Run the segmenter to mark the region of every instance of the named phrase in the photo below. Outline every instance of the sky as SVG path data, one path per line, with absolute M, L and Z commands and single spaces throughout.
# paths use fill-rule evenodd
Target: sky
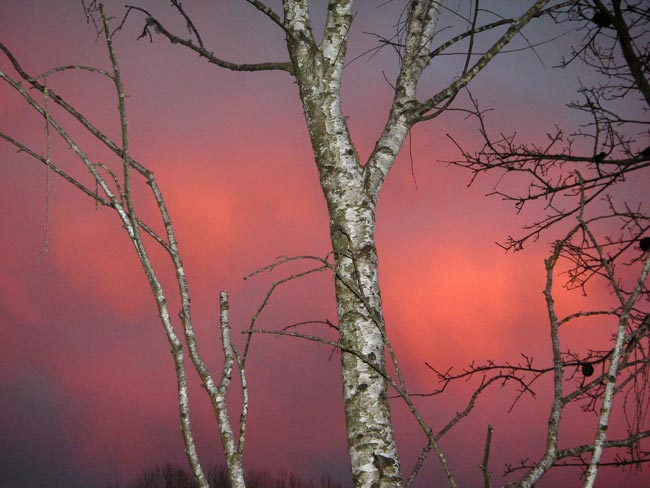
M 3 236 L 0 257 L 0 488 L 106 487 L 109 483 L 126 483 L 145 468 L 168 462 L 186 465 L 178 423 L 173 364 L 144 274 L 117 217 L 51 173 L 46 221 L 46 172 L 43 166 L 0 141 L 0 227 Z M 283 256 L 325 256 L 329 250 L 327 210 L 320 188 L 295 84 L 286 73 L 231 73 L 218 68 L 160 38 L 136 40 L 143 28 L 143 18 L 132 14 L 115 40 L 127 97 L 131 155 L 154 171 L 168 204 L 187 271 L 199 344 L 214 372 L 219 372 L 218 291 L 229 291 L 233 330 L 244 330 L 273 282 L 308 265 L 300 264 L 243 280 L 245 276 Z M 494 243 L 519 232 L 536 214 L 532 211 L 518 215 L 508 203 L 486 196 L 494 182 L 486 178 L 468 188 L 469 173 L 444 163 L 460 156 L 446 134 L 473 148 L 478 142 L 477 127 L 456 111 L 415 128 L 388 178 L 377 206 L 377 235 L 381 286 L 388 328 L 412 392 L 431 392 L 439 386 L 425 362 L 443 370 L 485 360 L 518 361 L 522 352 L 547 365 L 551 346 L 543 300 L 544 260 L 558 231 L 550 232 L 521 252 L 507 254 Z M 255 337 L 248 365 L 250 409 L 245 465 L 273 471 L 283 467 L 313 480 L 328 474 L 345 483 L 349 482 L 338 355 L 326 346 L 290 338 Z M 580 70 L 553 70 L 570 44 L 570 35 L 538 48 L 539 59 L 527 51 L 500 56 L 475 80 L 471 90 L 481 103 L 496 109 L 490 116 L 495 128 L 532 139 L 541 137 L 556 124 L 571 127 L 580 120 L 563 106 L 573 98 Z M 441 442 L 462 486 L 478 486 L 486 426 L 495 426 L 491 469 L 499 482 L 504 465 L 543 453 L 550 383 L 540 384 L 537 399 L 525 398 L 509 413 L 516 390 L 495 388 L 480 400 L 474 412 Z M 58 65 L 76 64 L 109 67 L 105 49 L 77 1 L 3 0 L 0 39 L 32 74 L 41 73 Z M 235 63 L 285 59 L 282 33 L 244 1 L 186 2 L 208 47 Z M 390 99 L 389 79 L 396 73 L 397 57 L 387 49 L 352 62 L 344 72 L 343 105 L 360 157 L 367 157 L 383 124 Z M 257 322 L 259 327 L 277 329 L 297 321 L 336 319 L 331 276 L 321 273 L 280 288 Z M 108 80 L 77 70 L 50 77 L 49 87 L 66 97 L 114 140 L 120 138 L 115 99 Z M 44 123 L 4 86 L 0 86 L 0 130 L 45 151 Z M 396 2 L 379 9 L 360 1 L 347 54 L 350 60 L 376 45 L 377 39 L 366 32 L 390 32 L 401 7 Z M 206 465 L 223 461 L 210 404 L 190 371 L 192 412 L 199 451 Z M 442 396 L 416 400 L 427 420 L 439 429 L 464 407 L 476 383 L 454 385 Z M 392 405 L 404 473 L 409 472 L 426 440 L 398 400 Z M 420 89 L 423 96 L 452 79 L 462 59 L 449 56 L 425 73 Z M 586 441 L 597 419 L 573 409 L 566 416 L 574 427 L 561 437 L 564 445 Z M 610 328 L 599 325 L 568 338 L 574 348 L 605 346 Z M 87 182 L 89 177 L 59 140 L 52 143 L 52 157 Z M 158 14 L 183 36 L 183 22 L 170 9 L 153 0 L 135 2 Z M 136 204 L 143 217 L 159 229 L 154 207 L 144 185 L 138 185 Z M 602 470 L 601 479 L 636 488 L 647 475 Z M 110 162 L 110 155 L 74 126 L 72 131 L 93 160 Z M 563 29 L 542 22 L 526 31 L 532 41 L 551 38 Z M 578 293 L 559 293 L 560 310 L 572 311 L 586 300 Z M 440 465 L 430 459 L 420 476 L 422 483 L 442 480 Z M 154 250 L 154 260 L 173 296 L 173 272 Z M 540 486 L 576 486 L 564 472 L 549 475 Z M 594 286 L 587 300 L 607 301 L 606 290 Z M 104 2 L 118 20 L 124 13 L 122 2 Z M 315 27 L 322 25 L 322 2 L 315 2 Z M 0 69 L 11 72 L 7 58 L 0 57 Z M 508 12 L 512 14 L 512 2 L 496 2 Z M 230 405 L 237 406 L 236 388 Z

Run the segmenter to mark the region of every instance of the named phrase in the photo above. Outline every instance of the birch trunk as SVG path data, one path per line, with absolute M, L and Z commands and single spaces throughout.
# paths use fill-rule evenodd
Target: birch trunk
M 358 203 L 348 206 L 344 203 L 331 204 L 331 238 L 336 257 L 336 290 L 341 346 L 359 353 L 365 361 L 354 355 L 341 353 L 343 386 L 349 453 L 355 486 L 402 486 L 399 462 L 393 436 L 388 398 L 387 383 L 380 373 L 385 370 L 384 337 L 381 302 L 377 270 L 377 257 L 374 238 L 374 206 L 360 195 Z M 337 199 L 330 197 L 327 202 Z
M 356 154 L 341 107 L 340 94 L 340 79 L 345 53 L 345 42 L 352 16 L 351 3 L 344 1 L 331 4 L 324 39 L 320 46 L 315 43 L 310 27 L 307 2 L 285 2 L 285 18 L 293 30 L 287 41 L 319 173 L 320 181 L 329 210 L 331 243 L 335 254 L 336 278 L 335 283 L 341 346 L 358 354 L 342 353 L 343 387 L 349 451 L 353 480 L 356 487 L 397 487 L 402 485 L 399 463 L 392 430 L 387 385 L 382 373 L 385 367 L 384 336 L 377 268 L 377 257 L 375 243 L 375 205 L 378 188 L 371 190 L 364 182 L 364 172 Z
M 316 153 L 321 185 L 328 205 L 330 220 L 330 237 L 335 256 L 336 277 L 335 286 L 341 345 L 346 349 L 354 351 L 359 355 L 341 353 L 344 397 L 349 451 L 355 487 L 401 486 L 399 463 L 393 437 L 388 399 L 387 383 L 382 375 L 385 368 L 384 337 L 381 301 L 377 269 L 378 262 L 375 244 L 375 198 L 371 197 L 365 187 L 362 169 L 357 160 L 336 97 L 325 95 L 315 98 L 315 105 L 331 107 L 328 115 L 309 106 L 306 111 L 313 143 Z
M 375 244 L 375 198 L 371 197 L 365 187 L 362 168 L 359 164 L 341 111 L 338 93 L 325 92 L 306 95 L 305 112 L 315 153 L 321 184 L 328 206 L 330 218 L 330 238 L 335 255 L 336 275 L 335 285 L 341 346 L 359 353 L 366 361 L 352 354 L 342 353 L 343 386 L 349 451 L 355 487 L 401 486 L 399 463 L 393 438 L 386 382 L 382 375 L 385 365 L 383 320 L 377 270 L 377 256 Z M 312 86 L 310 91 L 320 91 Z
M 441 3 L 427 0 L 410 1 L 400 68 L 387 121 L 366 164 L 362 166 L 349 134 L 346 119 L 341 110 L 340 88 L 348 35 L 352 19 L 352 0 L 329 0 L 323 39 L 319 44 L 313 35 L 307 0 L 283 0 L 284 22 L 273 17 L 286 32 L 286 42 L 291 61 L 291 73 L 296 79 L 319 174 L 321 186 L 328 205 L 331 243 L 335 254 L 336 278 L 335 283 L 341 346 L 346 352 L 342 352 L 343 385 L 349 454 L 355 487 L 402 487 L 400 467 L 391 424 L 387 382 L 385 378 L 385 352 L 386 340 L 378 278 L 375 239 L 375 207 L 381 187 L 411 127 L 416 123 L 439 115 L 455 96 L 512 38 L 549 0 L 539 0 L 521 17 L 515 20 L 503 36 L 470 67 L 469 59 L 461 76 L 422 104 L 416 98 L 417 85 L 423 71 L 429 64 L 431 47 Z

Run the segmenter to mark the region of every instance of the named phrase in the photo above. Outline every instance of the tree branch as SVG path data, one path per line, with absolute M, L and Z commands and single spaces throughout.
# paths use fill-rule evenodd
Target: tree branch
M 139 39 L 146 36 L 152 39 L 150 29 L 153 28 L 155 32 L 164 36 L 173 44 L 179 44 L 188 48 L 207 60 L 210 63 L 229 70 L 250 72 L 261 71 L 284 71 L 293 74 L 293 68 L 290 62 L 272 62 L 245 64 L 239 64 L 230 62 L 219 58 L 202 46 L 202 42 L 198 45 L 188 39 L 184 39 L 173 34 L 167 29 L 154 17 L 146 10 L 137 6 L 127 5 L 127 9 L 138 11 L 146 15 L 147 19 L 144 27 Z

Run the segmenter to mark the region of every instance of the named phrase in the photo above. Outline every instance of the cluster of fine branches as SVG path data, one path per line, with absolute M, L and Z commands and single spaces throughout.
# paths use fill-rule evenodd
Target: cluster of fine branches
M 578 98 L 567 105 L 583 114 L 584 124 L 568 129 L 557 126 L 546 134 L 544 142 L 522 142 L 517 135 L 493 131 L 487 113 L 470 93 L 470 114 L 476 119 L 483 142 L 478 150 L 468 149 L 454 139 L 463 159 L 451 162 L 472 172 L 471 184 L 484 175 L 496 175 L 498 182 L 490 194 L 512 202 L 518 212 L 529 205 L 543 210 L 544 216 L 527 226 L 522 236 L 509 236 L 502 248 L 519 252 L 528 242 L 564 229 L 561 237 L 554 240 L 549 258 L 545 260 L 546 276 L 545 298 L 551 335 L 551 361 L 541 367 L 525 354 L 519 362 L 471 364 L 460 372 L 430 367 L 441 382 L 440 393 L 452 382 L 480 377 L 481 384 L 497 379 L 518 386 L 513 405 L 524 395 L 533 395 L 541 377 L 552 377 L 553 397 L 549 410 L 549 425 L 544 456 L 535 462 L 524 460 L 506 467 L 506 473 L 524 472 L 518 486 L 533 486 L 551 467 L 581 467 L 585 486 L 593 486 L 599 466 L 640 467 L 650 462 L 650 292 L 647 282 L 650 265 L 650 218 L 644 196 L 623 190 L 628 182 L 648 181 L 650 174 L 650 122 L 647 116 L 650 109 L 650 12 L 644 2 L 599 1 L 581 1 L 552 14 L 557 24 L 577 28 L 582 39 L 558 66 L 561 70 L 580 63 L 594 72 L 593 84 L 579 83 Z M 570 404 L 578 404 L 585 413 L 597 419 L 591 443 L 559 449 L 560 418 Z M 563 334 L 587 320 L 603 320 L 611 325 L 611 345 L 604 349 L 571 350 L 563 346 Z M 561 316 L 555 309 L 559 287 L 584 293 L 605 287 L 610 291 L 611 303 L 602 303 L 593 308 L 582 308 Z M 612 411 L 625 415 L 627 428 L 620 438 L 607 435 Z

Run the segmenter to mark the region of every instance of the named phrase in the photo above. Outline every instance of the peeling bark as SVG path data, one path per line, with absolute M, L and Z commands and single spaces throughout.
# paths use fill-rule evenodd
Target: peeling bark
M 351 1 L 331 2 L 322 46 L 314 45 L 306 3 L 286 1 L 285 17 L 294 34 L 286 38 L 298 84 L 317 165 L 322 189 L 327 202 L 330 218 L 330 236 L 335 256 L 336 280 L 335 284 L 341 345 L 373 361 L 372 366 L 350 353 L 342 353 L 343 387 L 349 453 L 354 484 L 358 487 L 402 486 L 399 462 L 392 431 L 387 382 L 380 372 L 385 369 L 384 336 L 381 301 L 377 271 L 377 255 L 375 245 L 375 205 L 378 187 L 370 191 L 365 182 L 364 170 L 358 159 L 341 109 L 340 79 L 345 51 L 345 41 L 352 18 Z

